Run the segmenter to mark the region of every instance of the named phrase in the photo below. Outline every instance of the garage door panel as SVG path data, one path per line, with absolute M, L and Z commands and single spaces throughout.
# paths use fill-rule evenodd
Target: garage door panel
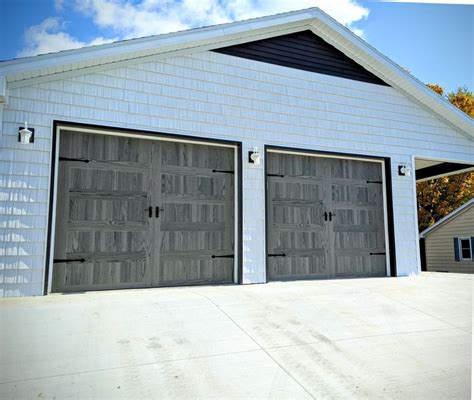
M 232 188 L 233 184 L 233 180 L 217 174 L 213 177 L 205 176 L 170 174 L 162 174 L 162 188 L 161 188 L 163 196 L 167 198 L 178 198 L 180 197 L 188 199 L 206 200 L 208 199 L 225 201 L 228 197 L 233 196 Z
M 189 258 L 183 257 L 178 258 L 176 257 L 163 256 L 161 262 L 160 275 L 159 279 L 162 286 L 168 286 L 213 283 L 228 283 L 233 281 L 233 271 L 234 265 L 233 258 L 213 259 L 205 256 L 205 255 L 197 257 L 194 253 Z
M 322 202 L 322 192 L 321 188 L 322 182 L 316 182 L 310 183 L 302 181 L 294 182 L 294 177 L 290 182 L 288 178 L 278 178 L 272 177 L 273 195 L 274 202 L 296 201 L 294 202 L 302 201 L 306 202 L 310 201 L 315 202 Z
M 53 291 L 71 291 L 154 286 L 208 282 L 233 282 L 234 225 L 234 149 L 184 143 L 162 142 L 131 138 L 63 131 L 60 137 L 60 165 L 58 178 L 57 215 Z M 227 257 L 213 259 L 215 255 Z
M 67 251 L 68 255 L 73 256 L 77 253 L 102 253 L 130 252 L 144 251 L 148 242 L 144 238 L 143 232 L 115 231 L 104 231 L 100 232 L 82 231 L 76 231 L 70 230 L 67 234 Z
M 354 249 L 369 250 L 384 249 L 384 241 L 382 236 L 377 232 L 335 232 L 335 241 L 334 245 L 336 252 L 340 249 Z
M 354 181 L 359 180 L 363 181 L 370 180 L 382 180 L 382 171 L 379 163 L 370 162 L 359 160 L 344 159 L 332 158 L 330 165 L 330 175 L 331 179 L 344 179 Z
M 232 252 L 232 248 L 229 245 L 230 241 L 225 231 L 202 231 L 203 228 L 197 227 L 200 230 L 192 231 L 169 231 L 163 232 L 163 239 L 161 249 L 162 252 L 178 252 L 193 251 L 198 252 L 206 250 L 212 251 L 225 250 Z M 200 254 L 196 254 L 197 257 Z
M 379 276 L 382 270 L 385 275 L 385 257 L 379 256 L 374 262 L 370 253 L 385 253 L 382 177 L 381 163 L 331 158 L 302 156 L 291 154 L 284 155 L 270 152 L 267 156 L 268 212 L 268 279 L 301 279 L 311 277 L 345 277 L 367 275 Z M 287 257 L 272 257 L 283 254 Z
M 316 253 L 303 255 L 294 254 L 288 254 L 283 257 L 268 257 L 268 269 L 269 277 L 274 280 L 304 279 L 317 278 L 328 278 L 328 264 L 324 252 L 321 253 L 315 252 Z
M 336 267 L 336 277 L 346 278 L 351 277 L 357 277 L 386 276 L 386 272 L 385 257 L 379 255 L 373 256 L 366 254 L 353 254 L 349 255 L 337 255 L 335 259 Z
M 165 166 L 171 166 L 193 168 L 202 168 L 210 170 L 214 169 L 233 170 L 234 163 L 233 150 L 228 148 L 213 146 L 207 146 L 188 143 L 162 142 L 161 149 L 162 164 Z
M 68 213 L 69 221 L 74 222 L 85 221 L 89 222 L 98 221 L 104 222 L 109 221 L 112 228 L 116 222 L 140 222 L 145 223 L 148 217 L 146 210 L 148 204 L 148 200 L 145 193 L 127 194 L 110 193 L 104 194 L 99 197 L 96 194 L 92 195 L 85 193 L 78 194 L 70 191 L 69 196 L 69 208 Z
M 274 244 L 273 249 L 278 250 L 284 250 L 288 253 L 294 250 L 316 250 L 320 249 L 323 250 L 328 244 L 328 240 L 326 232 L 304 231 L 280 231 L 274 233 Z
M 272 215 L 273 219 L 273 224 L 291 224 L 316 225 L 323 226 L 324 224 L 323 218 L 324 214 L 324 209 L 322 205 L 306 205 L 282 204 L 278 203 L 273 205 Z
M 267 173 L 272 174 L 278 174 L 295 177 L 307 177 L 312 179 L 324 177 L 324 160 L 313 157 L 278 153 L 271 153 L 271 157 L 267 158 L 266 162 L 267 164 Z
M 381 193 L 377 188 L 366 186 L 352 185 L 332 184 L 331 193 L 331 199 L 334 205 L 336 206 L 340 204 L 349 204 L 352 206 L 376 206 L 380 199 Z

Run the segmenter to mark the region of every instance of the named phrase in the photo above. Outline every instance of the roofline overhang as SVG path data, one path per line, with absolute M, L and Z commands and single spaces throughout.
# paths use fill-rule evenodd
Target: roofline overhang
M 168 57 L 209 50 L 309 29 L 400 92 L 443 120 L 449 125 L 472 140 L 474 136 L 474 120 L 433 91 L 402 68 L 379 52 L 359 37 L 318 8 L 291 12 L 191 30 L 124 41 L 8 61 L 0 62 L 0 79 L 4 78 L 10 88 L 22 87 L 41 82 L 60 79 L 70 76 L 94 72 L 102 69 L 142 62 L 151 61 Z

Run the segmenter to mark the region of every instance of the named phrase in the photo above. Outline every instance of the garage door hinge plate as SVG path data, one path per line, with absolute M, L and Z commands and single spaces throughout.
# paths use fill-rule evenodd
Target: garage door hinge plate
M 215 173 L 221 173 L 234 174 L 234 171 L 228 170 L 219 170 L 213 169 L 212 172 Z
M 59 157 L 59 161 L 73 161 L 80 162 L 89 163 L 91 160 L 84 158 L 75 158 L 63 157 Z
M 86 262 L 86 260 L 85 258 L 80 258 L 76 259 L 55 259 L 54 258 L 53 263 L 61 263 L 78 262 L 82 263 Z
M 381 184 L 384 182 L 380 181 L 377 181 L 367 180 L 367 183 L 370 183 Z

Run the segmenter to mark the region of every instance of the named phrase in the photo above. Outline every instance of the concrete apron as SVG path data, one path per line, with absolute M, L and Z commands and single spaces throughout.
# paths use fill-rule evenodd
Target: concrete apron
M 217 286 L 114 291 L 32 298 L 6 299 L 0 302 L 1 333 L 0 398 L 60 398 L 71 397 L 94 398 L 295 398 L 469 398 L 471 374 L 472 279 L 469 275 L 425 273 L 421 277 L 291 282 L 244 286 Z

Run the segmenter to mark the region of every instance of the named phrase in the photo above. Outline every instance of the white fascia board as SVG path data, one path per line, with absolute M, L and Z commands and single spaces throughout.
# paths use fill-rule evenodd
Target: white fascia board
M 445 224 L 452 219 L 456 217 L 468 209 L 472 206 L 474 206 L 474 199 L 471 199 L 461 206 L 456 209 L 446 216 L 438 221 L 433 225 L 422 232 L 418 235 L 422 238 L 424 238 L 438 228 Z
M 60 66 L 88 62 L 96 65 L 148 55 L 208 45 L 215 43 L 217 47 L 232 39 L 240 39 L 244 42 L 255 36 L 269 37 L 277 31 L 307 25 L 315 15 L 314 8 L 302 11 L 298 11 L 239 22 L 236 22 L 179 32 L 129 40 L 77 49 L 7 61 L 0 62 L 0 73 L 6 76 L 8 81 L 15 81 L 18 75 L 32 71 L 42 71 L 44 76 L 46 69 L 53 69 Z

